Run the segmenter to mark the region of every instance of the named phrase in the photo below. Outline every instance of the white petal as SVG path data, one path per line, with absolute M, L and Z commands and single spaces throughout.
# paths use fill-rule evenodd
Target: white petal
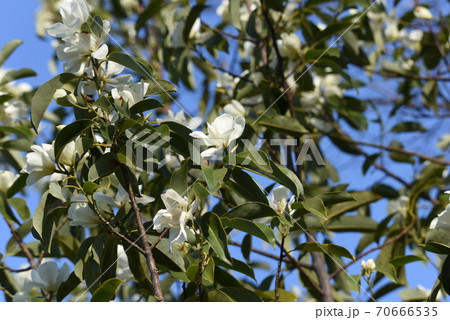
M 102 60 L 107 58 L 106 57 L 108 53 L 108 46 L 105 44 L 104 44 L 94 52 L 90 55 L 94 58 L 98 60 Z

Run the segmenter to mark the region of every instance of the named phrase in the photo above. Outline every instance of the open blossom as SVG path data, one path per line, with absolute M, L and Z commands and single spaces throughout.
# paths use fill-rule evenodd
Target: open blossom
M 12 185 L 16 179 L 16 175 L 13 172 L 9 171 L 0 170 L 0 191 L 3 191 L 5 194 Z
M 279 186 L 279 187 L 273 189 L 272 191 L 272 195 L 268 197 L 269 203 L 269 204 L 277 213 L 281 215 L 285 212 L 289 214 L 293 214 L 293 210 L 291 210 L 291 206 L 294 201 L 295 203 L 295 195 L 289 198 L 290 191 L 289 189 L 283 186 Z
M 239 138 L 243 133 L 245 126 L 245 119 L 242 115 L 234 118 L 231 114 L 223 114 L 218 117 L 211 123 L 207 124 L 208 135 L 200 131 L 195 131 L 190 134 L 193 138 L 202 139 L 205 144 L 210 147 L 201 153 L 201 156 L 206 158 L 212 156 L 220 150 L 229 146 L 231 142 Z
M 169 239 L 170 243 L 177 242 L 181 243 L 187 241 L 187 227 L 186 225 L 188 221 L 193 219 L 194 213 L 198 210 L 199 204 L 198 200 L 191 203 L 187 197 L 180 195 L 173 189 L 168 189 L 165 193 L 160 196 L 166 208 L 158 211 L 153 220 L 154 222 L 153 228 L 159 232 L 161 232 L 166 228 L 170 228 L 169 235 Z
M 342 97 L 344 92 L 345 91 L 338 86 L 341 80 L 341 76 L 334 74 L 328 74 L 323 77 L 319 76 L 315 76 L 313 81 L 314 85 L 314 90 L 302 92 L 301 99 L 302 105 L 313 108 L 316 108 L 318 104 L 323 104 L 325 101 L 325 99 L 333 96 Z
M 54 163 L 52 159 L 54 158 L 54 150 L 52 144 L 43 144 L 42 146 L 36 145 L 31 146 L 31 150 L 34 151 L 29 153 L 26 156 L 27 165 L 21 170 L 21 173 L 27 173 L 30 175 L 27 177 L 26 184 L 29 186 L 41 182 L 52 182 L 61 180 L 66 175 L 59 173 L 55 172 L 56 168 Z
M 285 57 L 293 59 L 299 58 L 301 55 L 301 42 L 297 35 L 294 33 L 283 33 L 280 35 L 281 39 L 277 40 L 278 48 L 279 46 L 280 54 L 284 57 Z
M 96 69 L 95 73 L 92 65 L 88 67 L 85 71 L 88 77 L 92 78 L 97 77 L 101 86 L 103 91 L 109 92 L 114 88 L 132 84 L 133 80 L 132 75 L 118 75 L 124 70 L 124 66 L 121 65 L 112 61 L 108 61 L 104 60 Z M 97 91 L 97 84 L 91 80 L 85 81 L 80 81 L 80 85 L 81 93 L 85 95 L 94 95 Z
M 17 120 L 26 118 L 28 110 L 27 106 L 21 101 L 16 99 L 12 99 L 3 103 L 3 105 L 0 104 L 0 121 L 6 126 L 14 126 Z
M 59 60 L 65 61 L 64 68 L 65 71 L 80 75 L 84 73 L 85 69 L 89 66 L 91 57 L 98 60 L 104 60 L 108 53 L 108 48 L 105 43 L 108 37 L 111 26 L 109 21 L 104 20 L 102 24 L 102 30 L 100 36 L 93 33 L 80 32 L 82 25 L 87 22 L 90 16 L 90 11 L 86 0 L 66 0 L 61 3 L 60 12 L 62 19 L 62 23 L 56 23 L 48 29 L 48 33 L 56 38 L 60 38 L 62 42 L 58 46 L 56 52 Z
M 416 6 L 414 10 L 414 14 L 416 18 L 429 20 L 433 19 L 433 16 L 431 12 L 428 8 L 421 6 Z
M 224 112 L 231 115 L 235 117 L 240 116 L 244 116 L 246 115 L 246 111 L 243 105 L 238 101 L 233 99 L 230 103 L 224 106 Z
M 448 204 L 444 210 L 444 211 L 439 214 L 436 218 L 434 218 L 430 224 L 430 229 L 441 229 L 450 232 L 450 204 Z M 447 194 L 450 194 L 450 191 L 446 191 Z
M 84 195 L 75 195 L 70 199 L 72 203 L 68 210 L 68 216 L 70 220 L 70 226 L 80 226 L 86 228 L 91 228 L 95 227 L 101 223 L 98 217 L 92 208 L 90 207 L 86 198 Z
M 175 114 L 174 113 L 170 108 L 167 112 L 167 114 L 163 116 L 156 119 L 158 122 L 162 122 L 171 121 L 179 123 L 187 127 L 192 130 L 196 129 L 200 126 L 202 122 L 202 118 L 200 117 L 191 117 L 187 119 L 183 110 L 181 110 Z
M 69 278 L 70 272 L 67 263 L 64 263 L 60 270 L 56 262 L 52 261 L 48 261 L 40 265 L 38 269 L 31 271 L 31 284 L 49 293 L 53 293 L 57 291 L 61 284 Z
M 361 261 L 361 267 L 363 268 L 364 274 L 369 275 L 375 271 L 376 267 L 376 265 L 373 259 L 370 259 L 366 261 L 364 260 Z
M 48 34 L 54 37 L 59 38 L 64 41 L 68 41 L 75 33 L 79 32 L 83 23 L 87 22 L 89 18 L 90 12 L 89 6 L 85 0 L 63 0 L 60 5 L 60 12 L 62 20 L 62 23 L 57 23 L 53 25 L 47 30 Z
M 138 102 L 143 100 L 147 94 L 148 86 L 150 85 L 142 80 L 141 81 L 131 86 L 125 85 L 115 88 L 110 92 L 114 100 L 115 105 L 119 107 L 124 107 L 126 103 L 130 107 Z

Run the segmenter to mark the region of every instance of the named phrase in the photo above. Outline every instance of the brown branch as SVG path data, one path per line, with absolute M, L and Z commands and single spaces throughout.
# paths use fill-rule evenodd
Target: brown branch
M 322 296 L 322 302 L 333 302 L 334 300 L 332 293 L 332 288 L 330 282 L 331 277 L 330 276 L 325 268 L 325 261 L 322 252 L 311 252 L 313 263 L 314 268 L 316 272 L 321 287 L 323 291 Z M 312 242 L 317 242 L 314 231 L 305 233 L 308 240 Z
M 234 35 L 219 29 L 212 26 L 205 24 L 202 20 L 202 25 L 211 30 L 215 32 L 223 35 L 236 40 L 245 41 L 251 42 L 257 44 L 258 42 L 258 41 L 251 38 L 247 38 L 242 36 L 236 35 Z
M 150 272 L 155 296 L 158 302 L 164 302 L 164 297 L 161 288 L 158 271 L 156 265 L 149 242 L 148 241 L 145 228 L 142 222 L 142 218 L 141 213 L 136 201 L 131 182 L 129 180 L 128 174 L 124 169 L 124 176 L 127 181 L 129 190 L 128 191 L 130 199 L 134 212 L 140 235 L 140 240 L 144 250 L 144 255 L 146 259 Z
M 14 238 L 25 255 L 29 262 L 31 267 L 34 269 L 38 269 L 38 265 L 29 249 L 28 248 L 23 241 L 22 237 L 20 236 L 15 227 L 13 223 L 13 222 L 6 220 L 7 223 Z
M 153 248 L 157 246 L 158 244 L 163 238 L 167 233 L 169 230 L 169 228 L 166 228 L 160 235 L 156 241 L 150 246 L 150 249 L 153 250 Z
M 450 77 L 434 76 L 427 76 L 415 74 L 403 74 L 399 73 L 380 70 L 376 70 L 365 67 L 363 67 L 364 70 L 368 72 L 375 73 L 384 76 L 394 78 L 402 78 L 418 80 L 425 80 L 446 81 L 450 81 Z
M 385 150 L 389 151 L 398 152 L 416 157 L 445 166 L 450 165 L 450 161 L 443 160 L 438 158 L 431 157 L 417 152 L 405 150 L 400 148 L 375 144 L 367 142 L 359 141 L 357 141 L 350 139 L 345 141 L 355 144 L 367 146 Z
M 279 302 L 280 294 L 279 296 L 280 277 L 282 264 L 283 260 L 284 248 L 285 236 L 283 235 L 281 240 L 280 249 L 280 254 L 279 256 L 277 270 L 275 282 L 275 302 Z

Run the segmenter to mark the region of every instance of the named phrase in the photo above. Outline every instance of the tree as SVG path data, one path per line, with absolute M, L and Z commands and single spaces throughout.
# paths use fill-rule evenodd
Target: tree
M 402 2 L 320 1 L 223 0 L 216 8 L 200 1 L 126 1 L 47 0 L 37 16 L 37 35 L 57 39 L 55 62 L 62 61 L 64 71 L 32 91 L 14 84 L 15 80 L 35 75 L 30 68 L 1 73 L 0 118 L 1 167 L 0 176 L 0 210 L 12 234 L 4 254 L 25 257 L 30 267 L 15 270 L 0 259 L 0 285 L 8 301 L 112 300 L 185 301 L 294 301 L 299 299 L 286 285 L 286 275 L 296 273 L 305 293 L 301 300 L 350 301 L 363 287 L 364 299 L 375 300 L 400 287 L 402 299 L 411 301 L 436 300 L 439 293 L 450 293 L 450 211 L 448 195 L 449 136 L 424 125 L 425 117 L 448 121 L 449 41 L 448 17 L 424 4 L 406 8 Z M 405 271 L 409 264 L 420 260 L 442 271 L 430 293 L 408 288 Z M 371 174 L 378 179 L 368 187 L 351 188 L 340 182 L 337 158 L 348 157 L 354 164 L 363 159 L 361 167 L 351 168 L 361 181 Z M 409 133 L 420 139 L 438 140 L 442 153 L 432 155 L 403 147 Z M 335 233 L 355 233 L 356 251 L 332 242 Z M 26 200 L 29 191 L 43 193 L 37 209 L 31 215 Z M 14 40 L 5 45 L 0 54 L 0 66 L 22 42 Z M 274 268 L 255 278 L 261 255 L 272 260 Z M 200 93 L 198 101 L 186 101 L 176 94 L 179 87 Z M 389 200 L 387 212 L 371 213 L 373 203 Z M 46 144 L 39 140 L 43 122 L 52 138 Z M 361 262 L 361 274 L 348 274 L 347 267 Z M 279 249 L 276 256 L 264 249 L 261 241 Z M 329 146 L 337 147 L 339 157 L 326 157 Z M 23 241 L 30 233 L 35 241 Z M 54 262 L 67 257 L 63 265 Z

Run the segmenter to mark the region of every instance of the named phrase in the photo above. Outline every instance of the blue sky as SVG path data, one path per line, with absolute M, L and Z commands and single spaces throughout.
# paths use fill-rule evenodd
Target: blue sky
M 34 69 L 39 75 L 35 78 L 24 80 L 34 86 L 49 80 L 53 75 L 49 72 L 48 63 L 53 53 L 49 39 L 44 41 L 36 36 L 34 24 L 35 18 L 40 2 L 36 0 L 28 0 L 24 1 L 2 1 L 0 13 L 0 47 L 12 39 L 22 39 L 24 43 L 10 58 L 3 67 L 17 69 L 27 67 Z M 366 176 L 362 176 L 360 169 L 364 159 L 345 156 L 326 140 L 321 147 L 327 157 L 335 160 L 334 164 L 338 169 L 341 179 L 340 184 L 348 183 L 351 189 L 361 190 L 370 186 L 382 176 L 376 172 L 369 172 Z M 431 266 L 425 267 L 419 262 L 410 265 L 407 269 L 407 277 L 411 287 L 414 288 L 419 284 L 429 289 L 431 288 L 438 274 Z M 427 141 L 410 134 L 401 136 L 408 149 L 431 155 L 439 154 L 439 150 L 435 146 L 436 140 Z M 355 238 L 359 240 L 359 235 L 355 234 L 336 235 L 335 241 L 353 251 L 357 244 Z M 450 123 L 429 120 L 422 123 L 426 126 L 433 127 L 439 133 L 446 133 Z M 387 201 L 381 201 L 373 206 L 374 219 L 380 220 L 385 216 Z M 4 221 L 0 221 L 0 252 L 2 252 L 9 238 L 9 231 L 6 227 Z M 198 94 L 180 88 L 178 95 L 179 101 L 195 101 Z M 411 172 L 406 170 L 402 166 L 392 162 L 387 162 L 388 167 L 400 175 L 411 176 Z M 33 212 L 40 195 L 31 189 L 28 197 L 31 211 Z M 372 142 L 376 128 L 372 126 L 370 131 L 359 136 L 359 140 Z M 349 274 L 360 274 L 359 262 L 349 268 Z M 395 292 L 382 299 L 386 301 L 399 301 L 399 296 Z M 20 262 L 7 258 L 16 265 Z M 394 182 L 390 181 L 394 187 L 400 186 Z M 375 149 L 366 149 L 371 152 L 375 152 Z M 362 297 L 363 301 L 367 299 L 363 294 Z M 296 281 L 290 277 L 292 284 Z M 350 127 L 344 129 L 351 131 Z

